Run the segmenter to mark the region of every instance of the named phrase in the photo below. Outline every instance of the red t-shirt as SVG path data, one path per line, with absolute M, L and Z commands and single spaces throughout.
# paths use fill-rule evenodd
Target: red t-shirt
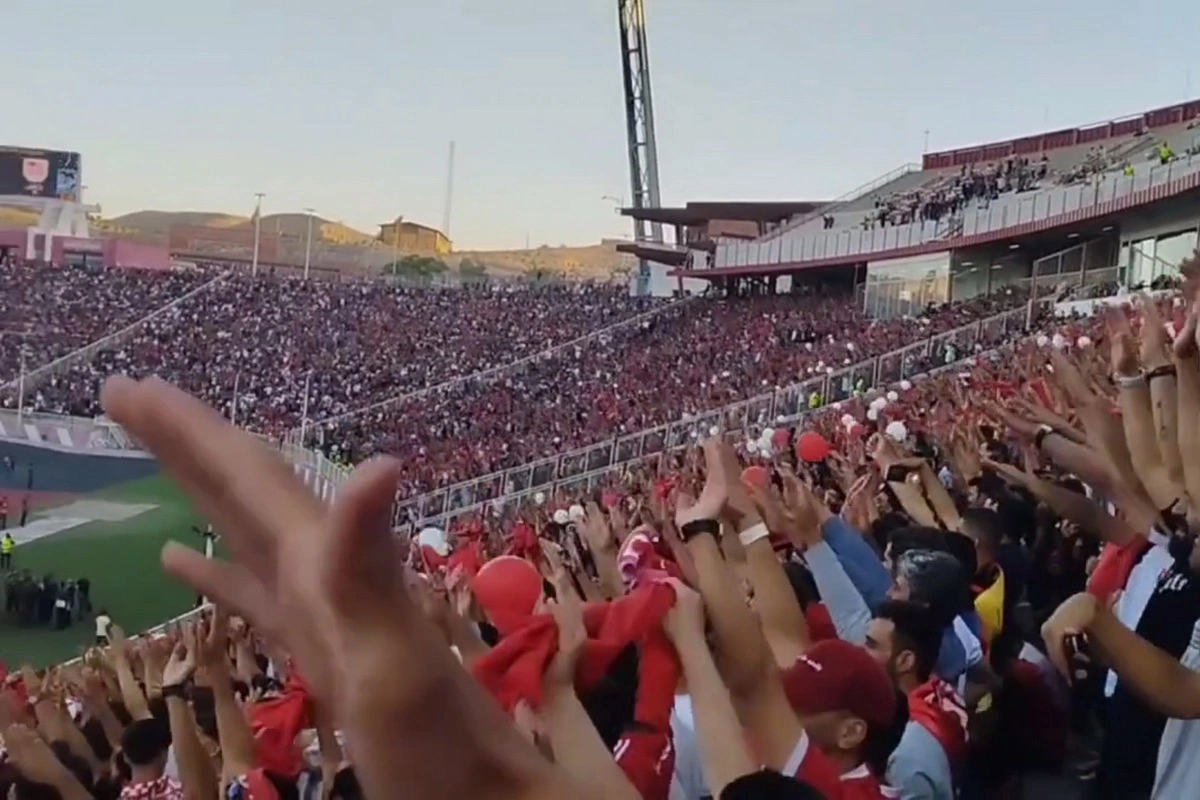
M 256 746 L 256 755 L 260 767 L 288 777 L 295 777 L 304 768 L 303 758 L 295 743 L 296 736 L 304 729 L 311 726 L 311 706 L 306 688 L 301 680 L 293 679 L 288 682 L 282 694 L 277 697 L 257 702 L 250 706 L 248 714 Z
M 812 786 L 828 800 L 892 800 L 900 797 L 899 791 L 883 783 L 871 773 L 870 769 L 864 764 L 841 775 L 832 759 L 812 744 L 806 731 L 801 736 L 788 762 L 782 772 Z

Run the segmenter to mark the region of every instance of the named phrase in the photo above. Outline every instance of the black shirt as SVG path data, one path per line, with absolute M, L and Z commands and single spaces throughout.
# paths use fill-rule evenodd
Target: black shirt
M 824 796 L 808 784 L 769 770 L 766 770 L 743 776 L 726 786 L 720 796 L 720 800 L 819 800 Z
M 1101 797 L 1117 799 L 1149 797 L 1154 782 L 1159 744 L 1167 717 L 1150 709 L 1131 689 L 1125 681 L 1120 681 L 1108 705 L 1106 716 L 1107 721 L 1097 784 Z M 1153 593 L 1137 625 L 1136 633 L 1177 660 L 1187 649 L 1197 619 L 1200 615 L 1200 579 L 1176 563 L 1160 575 Z

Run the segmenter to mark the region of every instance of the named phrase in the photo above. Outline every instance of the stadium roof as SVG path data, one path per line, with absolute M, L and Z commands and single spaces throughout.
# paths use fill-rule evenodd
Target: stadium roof
M 641 209 L 635 208 L 622 208 L 622 215 L 638 219 L 675 225 L 698 225 L 714 220 L 727 220 L 772 222 L 807 213 L 826 205 L 828 201 L 719 201 L 715 202 L 688 202 L 685 207 Z
M 659 244 L 650 242 L 642 243 L 619 243 L 616 248 L 618 252 L 634 255 L 638 258 L 677 267 L 683 266 L 686 262 L 688 254 L 688 248 L 669 244 Z

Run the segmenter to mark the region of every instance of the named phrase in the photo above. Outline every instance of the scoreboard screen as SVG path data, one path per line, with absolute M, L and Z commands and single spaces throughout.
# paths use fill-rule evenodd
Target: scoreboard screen
M 0 197 L 11 196 L 42 197 L 77 202 L 80 196 L 81 180 L 81 154 L 74 152 L 0 146 Z

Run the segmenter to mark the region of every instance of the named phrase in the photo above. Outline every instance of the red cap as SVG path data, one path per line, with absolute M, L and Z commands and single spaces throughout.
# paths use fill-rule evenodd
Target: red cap
M 839 639 L 819 641 L 783 673 L 784 688 L 790 704 L 798 714 L 812 714 L 845 711 L 875 727 L 884 728 L 892 724 L 896 713 L 897 699 L 895 688 L 885 669 L 864 649 Z

